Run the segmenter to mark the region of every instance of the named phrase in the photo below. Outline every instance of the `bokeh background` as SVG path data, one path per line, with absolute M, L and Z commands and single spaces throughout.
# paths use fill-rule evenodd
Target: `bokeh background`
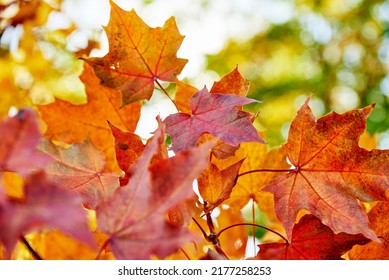
M 240 71 L 251 84 L 249 96 L 263 102 L 246 110 L 261 111 L 255 125 L 266 133 L 266 139 L 270 146 L 282 144 L 286 139 L 290 122 L 305 99 L 312 94 L 311 105 L 317 117 L 333 110 L 339 113 L 375 103 L 376 107 L 368 120 L 368 132 L 378 142 L 379 148 L 389 148 L 389 1 L 377 0 L 210 0 L 121 0 L 116 2 L 124 9 L 134 9 L 151 26 L 160 26 L 171 16 L 175 16 L 180 33 L 186 36 L 178 55 L 190 60 L 179 78 L 199 88 L 205 85 L 211 87 L 213 82 L 232 70 L 238 65 Z M 82 70 L 82 61 L 77 58 L 85 55 L 101 56 L 108 52 L 108 43 L 101 25 L 107 25 L 109 18 L 109 0 L 67 0 L 27 1 L 1 0 L 0 5 L 0 119 L 25 105 L 50 103 L 59 98 L 78 104 L 86 102 L 83 84 L 77 79 Z M 168 106 L 161 95 L 145 105 L 144 113 L 160 113 Z

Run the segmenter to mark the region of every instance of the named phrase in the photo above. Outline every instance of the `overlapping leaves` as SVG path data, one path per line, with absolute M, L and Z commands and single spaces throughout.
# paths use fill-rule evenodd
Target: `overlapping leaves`
M 19 240 L 31 232 L 37 248 L 42 248 L 39 238 L 42 227 L 63 249 L 71 237 L 88 246 L 88 257 L 95 251 L 92 233 L 99 247 L 95 258 L 141 259 L 160 258 L 244 258 L 248 236 L 245 226 L 262 227 L 275 236 L 271 242 L 259 245 L 258 259 L 340 259 L 347 251 L 350 258 L 387 258 L 387 191 L 389 183 L 389 151 L 373 149 L 369 152 L 357 144 L 366 127 L 366 120 L 374 106 L 338 114 L 333 112 L 316 120 L 306 101 L 291 124 L 286 145 L 269 149 L 264 145 L 263 132 L 259 133 L 253 124 L 256 116 L 243 110 L 243 105 L 258 102 L 246 97 L 249 85 L 236 68 L 213 85 L 209 92 L 205 86 L 201 91 L 176 79 L 187 61 L 175 55 L 183 39 L 176 26 L 174 18 L 169 19 L 162 28 L 150 28 L 133 11 L 125 12 L 111 1 L 111 19 L 105 30 L 109 41 L 109 53 L 103 58 L 83 58 L 86 62 L 80 80 L 84 83 L 87 95 L 87 104 L 76 105 L 60 100 L 37 108 L 40 117 L 31 109 L 21 110 L 16 116 L 4 119 L 0 124 L 0 240 L 8 258 Z M 157 117 L 158 127 L 151 139 L 143 139 L 134 133 L 140 116 L 141 100 L 150 98 L 156 85 L 167 94 L 158 81 L 176 82 L 176 91 L 173 100 L 179 112 L 161 120 Z M 265 221 L 264 226 L 243 220 L 242 210 L 250 203 L 253 208 L 258 206 Z M 60 249 L 44 255 L 60 258 Z M 193 190 L 195 179 L 199 190 L 198 197 Z M 17 178 L 20 182 L 10 184 L 10 178 Z M 173 143 L 169 147 L 165 130 Z M 12 190 L 18 183 L 22 190 Z M 215 251 L 204 254 L 212 246 Z M 87 212 L 90 220 L 86 223 Z

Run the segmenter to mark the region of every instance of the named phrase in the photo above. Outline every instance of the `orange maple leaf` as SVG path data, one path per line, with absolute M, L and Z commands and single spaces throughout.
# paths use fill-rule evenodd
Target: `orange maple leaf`
M 381 244 L 375 242 L 371 242 L 363 246 L 356 246 L 352 248 L 348 255 L 350 259 L 369 260 L 389 260 L 389 201 L 383 201 L 376 204 L 371 210 L 368 214 L 370 224 L 372 228 L 380 238 Z
M 233 70 L 222 77 L 219 81 L 215 81 L 209 93 L 224 94 L 233 94 L 239 96 L 246 96 L 248 92 L 250 84 L 251 83 L 247 82 L 239 71 L 237 65 Z M 191 114 L 190 101 L 191 97 L 199 90 L 192 86 L 177 79 L 176 82 L 176 92 L 175 96 L 174 101 L 178 109 L 183 113 Z
M 104 173 L 105 161 L 104 154 L 95 147 L 88 139 L 82 142 L 74 143 L 67 149 L 55 145 L 50 141 L 46 139 L 41 142 L 40 149 L 54 160 L 46 166 L 46 171 L 49 179 L 56 183 L 82 195 L 85 200 L 83 205 L 90 209 L 95 209 L 102 197 L 110 193 L 119 186 L 119 178 L 121 174 L 111 173 Z
M 142 20 L 133 10 L 128 12 L 123 10 L 111 1 L 111 9 L 110 22 L 105 28 L 109 42 L 109 53 L 102 58 L 89 58 L 85 59 L 94 69 L 98 77 L 102 80 L 102 84 L 109 87 L 114 88 L 122 92 L 122 101 L 124 105 L 137 101 L 145 99 L 150 99 L 154 89 L 154 83 L 159 80 L 172 82 L 182 70 L 187 61 L 186 59 L 177 58 L 176 53 L 180 46 L 184 37 L 179 32 L 173 17 L 169 18 L 163 27 L 151 28 L 146 24 Z
M 89 65 L 85 64 L 83 72 L 80 77 L 81 81 L 85 84 L 86 88 L 88 103 L 79 105 L 75 105 L 57 98 L 55 102 L 47 105 L 38 106 L 42 118 L 47 125 L 46 136 L 55 140 L 71 144 L 72 143 L 79 142 L 89 137 L 92 143 L 100 150 L 104 152 L 107 162 L 106 166 L 107 170 L 118 170 L 113 145 L 112 147 L 113 138 L 110 127 L 107 121 L 122 129 L 129 131 L 134 131 L 139 120 L 141 104 L 135 103 L 125 107 L 121 107 L 121 100 L 120 93 L 112 89 L 101 86 L 98 79 Z
M 221 170 L 214 164 L 212 163 L 209 164 L 206 170 L 204 170 L 198 180 L 199 191 L 201 196 L 205 202 L 205 207 L 204 211 L 207 213 L 210 212 L 224 201 L 229 198 L 234 187 L 236 183 L 237 179 L 238 172 L 244 160 L 244 158 L 236 163 Z
M 375 233 L 368 226 L 368 220 L 366 215 L 359 205 L 357 200 L 368 202 L 378 200 L 386 200 L 385 191 L 389 185 L 389 150 L 376 150 L 368 151 L 358 146 L 358 141 L 366 126 L 366 119 L 374 106 L 369 106 L 362 109 L 349 111 L 343 114 L 330 113 L 316 120 L 308 105 L 309 97 L 291 124 L 288 139 L 285 145 L 288 159 L 294 167 L 287 173 L 272 180 L 263 190 L 274 194 L 276 214 L 286 229 L 288 238 L 292 238 L 292 231 L 298 212 L 303 209 L 308 210 L 336 233 L 343 232 L 354 234 L 360 233 L 373 240 L 378 240 Z

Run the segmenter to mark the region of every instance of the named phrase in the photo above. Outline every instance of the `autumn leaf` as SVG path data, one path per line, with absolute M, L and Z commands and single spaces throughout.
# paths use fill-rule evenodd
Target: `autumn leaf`
M 230 259 L 240 259 L 244 258 L 246 251 L 246 246 L 248 237 L 247 232 L 247 227 L 241 226 L 236 226 L 225 231 L 219 236 L 220 246 Z M 234 224 L 239 224 L 245 222 L 241 212 L 231 208 L 227 209 L 221 209 L 220 214 L 217 218 L 218 227 L 218 231 Z M 230 242 L 233 240 L 235 242 Z
M 184 228 L 174 226 L 168 223 L 165 216 L 167 211 L 180 202 L 192 196 L 192 185 L 193 181 L 207 165 L 208 152 L 211 147 L 209 143 L 196 148 L 179 153 L 173 157 L 158 161 L 148 168 L 151 159 L 158 151 L 159 142 L 165 138 L 160 128 L 156 131 L 152 140 L 147 146 L 142 155 L 129 169 L 130 179 L 128 185 L 118 189 L 109 197 L 103 200 L 97 209 L 97 215 L 99 228 L 110 235 L 109 244 L 116 258 L 121 259 L 148 259 L 153 255 L 163 258 L 176 250 L 184 243 L 195 237 Z
M 48 231 L 42 231 L 38 233 L 33 233 L 26 237 L 26 238 L 34 249 L 38 252 L 40 257 L 45 260 L 93 260 L 97 253 L 96 248 L 89 246 L 86 244 L 73 238 L 72 238 L 58 230 L 52 230 Z
M 233 71 L 224 75 L 219 81 L 215 81 L 209 93 L 226 94 L 232 94 L 240 96 L 246 96 L 248 92 L 249 88 L 249 82 L 247 82 L 239 71 L 237 66 Z M 176 92 L 175 96 L 174 101 L 178 109 L 183 113 L 191 114 L 190 101 L 191 97 L 199 90 L 192 86 L 177 79 L 176 82 Z
M 52 9 L 48 9 L 51 7 L 47 3 L 36 0 L 30 0 L 32 1 L 14 1 L 10 3 L 6 4 L 1 3 L 0 8 L 0 13 L 4 9 L 8 8 L 13 5 L 17 2 L 18 7 L 17 8 L 17 13 L 10 18 L 3 17 L 3 14 L 1 14 L 0 19 L 5 21 L 7 24 L 15 27 L 20 24 L 30 21 L 36 21 L 35 25 L 41 25 L 45 23 L 49 14 Z M 49 10 L 45 13 L 42 13 L 42 11 L 39 11 L 43 8 L 40 6 L 44 6 L 44 11 Z M 0 26 L 3 27 L 3 25 Z
M 114 150 L 112 143 L 114 141 L 108 121 L 112 124 L 121 129 L 132 132 L 135 130 L 140 114 L 140 103 L 134 103 L 125 107 L 121 107 L 121 100 L 120 93 L 112 89 L 101 86 L 98 79 L 89 65 L 85 64 L 83 73 L 80 77 L 81 81 L 85 84 L 88 102 L 86 104 L 76 105 L 57 99 L 53 103 L 46 105 L 38 106 L 42 118 L 47 125 L 46 136 L 52 139 L 71 144 L 72 143 L 79 142 L 89 137 L 92 143 L 100 150 L 104 152 L 107 162 L 107 170 L 112 171 L 118 170 Z
M 246 81 L 238 69 L 237 65 L 231 72 L 223 76 L 220 81 L 215 82 L 212 87 L 210 91 L 212 93 L 232 94 L 240 96 L 246 96 L 249 90 L 250 83 Z
M 223 141 L 231 145 L 236 146 L 243 142 L 264 142 L 259 136 L 251 121 L 251 114 L 246 112 L 235 109 L 235 106 L 240 106 L 246 104 L 252 103 L 257 101 L 249 98 L 232 95 L 222 94 L 210 94 L 205 86 L 203 89 L 199 91 L 191 98 L 190 103 L 192 114 L 178 113 L 168 116 L 164 121 L 166 124 L 166 130 L 172 139 L 172 149 L 176 152 L 195 146 L 198 138 L 204 133 L 209 133 Z
M 278 217 L 285 227 L 289 240 L 292 236 L 292 231 L 298 212 L 303 209 L 308 210 L 336 233 L 343 232 L 354 234 L 361 233 L 371 239 L 378 241 L 376 235 L 368 226 L 368 220 L 364 212 L 359 205 L 357 200 L 368 202 L 376 200 L 386 200 L 385 192 L 389 184 L 389 150 L 376 150 L 368 151 L 358 146 L 358 141 L 366 126 L 366 119 L 374 106 L 369 106 L 362 109 L 349 111 L 343 114 L 330 113 L 316 120 L 309 107 L 308 98 L 292 122 L 287 142 L 285 146 L 288 158 L 293 166 L 287 173 L 272 180 L 263 190 L 274 194 L 275 208 Z
M 73 144 L 67 149 L 54 145 L 51 141 L 45 140 L 40 144 L 40 149 L 54 160 L 46 166 L 46 171 L 50 180 L 58 184 L 78 193 L 84 197 L 84 205 L 88 208 L 95 209 L 99 202 L 102 196 L 109 194 L 119 186 L 119 178 L 121 174 L 103 172 L 105 165 L 105 158 L 103 153 L 95 148 L 88 140 Z
M 0 190 L 0 239 L 9 254 L 10 254 L 19 238 L 32 231 L 42 227 L 50 227 L 59 229 L 63 232 L 91 246 L 94 245 L 93 239 L 87 225 L 85 212 L 81 205 L 82 200 L 81 197 L 54 183 L 49 181 L 45 173 L 42 171 L 32 174 L 27 177 L 24 187 L 25 200 L 19 201 L 7 200 Z
M 225 75 L 218 81 L 214 83 L 209 93 L 216 94 L 228 94 L 240 96 L 246 96 L 249 88 L 249 83 L 244 79 L 237 67 L 232 71 Z M 178 109 L 183 113 L 191 114 L 190 101 L 191 97 L 193 97 L 198 90 L 198 89 L 190 85 L 180 81 L 176 79 L 176 93 L 174 101 Z M 213 147 L 212 152 L 217 158 L 224 159 L 232 156 L 239 147 L 227 144 L 222 141 L 218 141 L 218 143 Z M 209 141 L 210 135 L 205 136 L 207 142 Z M 237 106 L 240 111 L 242 106 Z
M 111 12 L 109 24 L 105 29 L 108 37 L 109 45 L 109 53 L 102 58 L 89 58 L 85 59 L 94 69 L 97 75 L 101 80 L 103 85 L 116 89 L 122 92 L 122 101 L 123 105 L 145 99 L 150 99 L 154 89 L 154 84 L 157 80 L 173 82 L 175 78 L 182 70 L 187 61 L 186 59 L 177 58 L 176 53 L 180 46 L 184 37 L 179 32 L 173 17 L 167 20 L 165 24 L 162 28 L 151 28 L 143 22 L 133 10 L 128 12 L 121 9 L 111 1 Z
M 236 163 L 243 159 L 244 160 L 240 169 L 236 184 L 233 189 L 228 199 L 224 203 L 237 210 L 241 210 L 246 206 L 254 207 L 257 205 L 264 217 L 265 226 L 269 227 L 283 234 L 284 229 L 276 216 L 274 209 L 273 195 L 267 192 L 262 192 L 261 189 L 265 186 L 275 177 L 280 174 L 273 171 L 288 169 L 289 167 L 286 161 L 286 155 L 284 147 L 275 147 L 269 150 L 265 145 L 255 142 L 250 143 L 242 143 L 234 155 L 223 160 L 213 157 L 212 161 L 219 169 L 223 169 Z M 273 240 L 274 235 L 269 233 L 265 238 Z
M 203 171 L 201 175 L 198 179 L 199 192 L 205 203 L 205 213 L 210 212 L 224 201 L 229 198 L 234 186 L 235 186 L 239 170 L 244 160 L 244 158 L 236 163 L 220 171 L 214 163 L 210 163 L 206 170 Z
M 126 132 L 121 130 L 113 125 L 109 123 L 113 136 L 115 140 L 115 152 L 117 161 L 120 168 L 125 172 L 126 172 L 133 163 L 140 157 L 143 152 L 145 148 L 145 144 L 143 144 L 142 139 L 137 134 L 130 132 Z
M 0 142 L 0 172 L 9 171 L 17 172 L 24 175 L 33 170 L 43 168 L 51 159 L 40 152 L 36 148 L 41 137 L 41 134 L 38 127 L 37 114 L 31 109 L 23 109 L 25 110 L 20 110 L 16 116 L 9 118 L 0 123 L 0 133 L 1 137 Z
M 196 202 L 198 201 L 198 197 L 194 192 L 192 196 L 192 197 L 181 202 L 169 209 L 167 214 L 169 223 L 176 226 L 187 227 L 190 223 L 195 212 L 196 208 Z
M 272 170 L 283 169 L 289 168 L 289 166 L 286 162 L 285 150 L 281 147 L 276 147 L 269 150 L 266 146 L 260 143 L 252 142 L 250 143 L 242 143 L 236 152 L 235 155 L 223 160 L 215 158 L 212 158 L 212 162 L 220 169 L 224 169 L 244 159 L 244 160 L 240 169 L 236 185 L 232 191 L 230 198 L 225 202 L 229 205 L 234 208 L 240 209 L 246 205 L 253 198 L 260 206 L 267 207 L 267 205 L 262 205 L 260 202 L 264 196 L 271 196 L 271 194 L 259 191 L 272 180 L 272 179 L 278 175 L 276 172 L 268 172 Z
M 379 236 L 381 243 L 371 242 L 365 245 L 361 246 L 355 246 L 348 254 L 350 259 L 369 260 L 389 260 L 389 202 L 387 201 L 379 201 L 371 210 L 368 214 L 369 219 L 371 227 L 375 232 Z
M 265 260 L 340 260 L 342 255 L 351 249 L 355 244 L 365 244 L 371 241 L 361 234 L 356 235 L 352 235 L 344 233 L 334 234 L 330 228 L 322 224 L 319 219 L 312 215 L 304 215 L 293 229 L 293 235 L 291 242 L 262 244 L 258 245 L 259 249 L 256 259 Z

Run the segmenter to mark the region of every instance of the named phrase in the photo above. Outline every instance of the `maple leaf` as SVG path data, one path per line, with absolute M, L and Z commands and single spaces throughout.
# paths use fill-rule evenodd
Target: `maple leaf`
M 154 163 L 148 168 L 151 159 L 157 153 L 160 141 L 164 141 L 164 135 L 159 128 L 155 133 L 153 138 L 146 147 L 142 155 L 129 169 L 130 179 L 128 185 L 118 189 L 110 196 L 102 201 L 97 210 L 99 228 L 110 235 L 109 244 L 116 258 L 121 259 L 147 259 L 154 255 L 161 257 L 165 257 L 177 249 L 184 243 L 195 237 L 182 227 L 177 227 L 168 223 L 165 216 L 167 211 L 180 202 L 191 197 L 193 193 L 192 188 L 193 181 L 207 165 L 208 150 L 212 147 L 209 143 L 193 149 L 178 153 L 174 157 L 161 160 Z
M 198 201 L 198 197 L 194 192 L 192 196 L 192 197 L 181 202 L 177 204 L 168 210 L 168 221 L 173 225 L 177 226 L 186 227 L 189 225 L 196 210 L 196 202 Z
M 88 102 L 86 104 L 76 105 L 57 99 L 53 103 L 46 105 L 38 106 L 42 118 L 48 127 L 45 136 L 69 144 L 82 141 L 88 137 L 95 146 L 105 154 L 107 163 L 107 170 L 118 170 L 114 152 L 114 148 L 111 143 L 114 141 L 112 136 L 111 129 L 106 120 L 108 120 L 117 127 L 130 131 L 134 131 L 139 118 L 141 105 L 137 102 L 125 107 L 121 107 L 121 100 L 120 93 L 112 89 L 101 86 L 98 79 L 89 65 L 84 64 L 84 70 L 80 77 L 81 81 L 85 84 Z
M 244 78 L 239 71 L 237 66 L 235 69 L 221 78 L 220 81 L 214 82 L 214 83 L 209 93 L 224 94 L 228 94 L 242 96 L 246 96 L 249 88 L 249 84 Z M 183 113 L 191 114 L 191 111 L 189 101 L 194 95 L 198 90 L 198 89 L 190 85 L 180 81 L 176 79 L 176 93 L 174 101 L 178 109 Z M 217 158 L 224 159 L 230 156 L 234 155 L 235 151 L 239 148 L 239 144 L 237 147 L 225 143 L 219 140 L 217 144 L 213 147 L 212 152 Z M 204 135 L 205 141 L 209 141 L 210 135 Z M 237 106 L 240 111 L 242 106 Z
M 240 96 L 246 96 L 248 92 L 250 83 L 247 82 L 239 71 L 237 66 L 233 71 L 225 75 L 219 81 L 215 81 L 209 93 L 226 94 L 232 94 Z M 198 91 L 198 89 L 177 79 L 176 82 L 176 92 L 175 96 L 174 101 L 177 107 L 181 112 L 190 114 L 191 110 L 189 102 L 191 97 Z
M 105 161 L 104 154 L 98 150 L 87 140 L 73 144 L 67 149 L 55 145 L 49 140 L 41 142 L 40 149 L 54 160 L 46 166 L 46 171 L 50 180 L 78 193 L 82 195 L 85 199 L 84 206 L 91 209 L 95 209 L 102 196 L 110 193 L 119 186 L 119 178 L 122 174 L 110 173 L 104 173 Z
M 205 86 L 204 88 L 196 93 L 190 100 L 190 106 L 193 114 L 179 113 L 170 115 L 165 119 L 166 127 L 166 132 L 172 137 L 172 149 L 176 152 L 195 146 L 198 139 L 203 133 L 209 133 L 223 141 L 231 145 L 236 146 L 243 142 L 264 142 L 259 136 L 251 121 L 251 114 L 246 112 L 235 109 L 235 106 L 239 106 L 259 101 L 244 97 L 226 94 L 210 94 Z
M 247 240 L 248 240 L 247 229 L 248 228 L 239 226 L 240 227 L 234 227 L 229 229 L 219 236 L 220 245 L 223 249 L 227 256 L 234 259 L 241 259 L 245 256 Z M 239 224 L 245 222 L 241 212 L 231 208 L 227 209 L 221 209 L 220 214 L 217 218 L 218 229 L 222 229 L 234 224 Z M 232 239 L 235 242 L 231 242 Z
M 184 37 L 179 32 L 173 17 L 167 20 L 162 28 L 151 28 L 142 21 L 134 10 L 127 12 L 119 8 L 116 4 L 111 1 L 111 12 L 109 24 L 105 29 L 108 37 L 109 45 L 109 53 L 102 58 L 89 58 L 85 59 L 94 69 L 97 75 L 102 81 L 103 85 L 117 89 L 122 92 L 122 100 L 124 105 L 137 101 L 145 99 L 150 99 L 154 89 L 154 82 L 158 80 L 173 82 L 175 78 L 180 73 L 187 61 L 186 59 L 177 58 L 176 53 L 180 46 Z
M 329 226 L 335 233 L 344 232 L 351 234 L 363 233 L 366 237 L 377 241 L 376 235 L 368 226 L 368 220 L 364 212 L 359 205 L 357 199 L 367 202 L 377 200 L 386 200 L 385 191 L 389 185 L 389 150 L 376 150 L 368 151 L 358 146 L 358 139 L 365 129 L 366 125 L 366 119 L 374 106 L 369 106 L 362 109 L 349 111 L 343 114 L 330 113 L 316 120 L 308 105 L 309 97 L 291 124 L 288 139 L 285 145 L 288 158 L 294 167 L 286 174 L 280 176 L 271 181 L 263 190 L 274 194 L 275 208 L 278 217 L 285 227 L 288 238 L 292 238 L 292 230 L 299 210 L 306 209 L 321 220 L 323 224 Z
M 371 260 L 389 260 L 389 201 L 380 201 L 372 208 L 368 214 L 369 219 L 371 227 L 376 233 L 379 236 L 381 243 L 371 242 L 363 246 L 356 245 L 348 254 L 350 259 Z
M 113 136 L 115 140 L 115 152 L 119 167 L 125 172 L 126 172 L 133 163 L 140 157 L 144 150 L 145 146 L 142 141 L 142 140 L 137 134 L 129 132 L 125 132 L 121 130 L 113 125 L 109 123 Z
M 191 113 L 191 109 L 189 103 L 190 98 L 199 90 L 197 88 L 191 85 L 176 79 L 175 84 L 176 82 L 176 92 L 174 98 L 174 102 L 180 112 L 189 114 Z
M 234 155 L 225 159 L 212 158 L 212 162 L 220 169 L 224 169 L 244 159 L 240 169 L 240 174 L 237 180 L 236 185 L 233 189 L 230 198 L 225 202 L 232 207 L 240 209 L 246 205 L 251 199 L 253 199 L 261 206 L 267 207 L 267 203 L 258 203 L 263 196 L 271 196 L 271 194 L 259 191 L 265 186 L 278 174 L 274 172 L 266 172 L 266 170 L 282 169 L 289 168 L 289 166 L 286 162 L 286 157 L 285 150 L 281 147 L 276 147 L 270 150 L 267 149 L 266 145 L 255 142 L 249 143 L 242 143 Z M 261 170 L 259 177 L 258 174 L 255 170 Z
M 206 170 L 203 171 L 201 175 L 198 179 L 199 192 L 205 203 L 206 209 L 203 211 L 210 212 L 224 201 L 229 198 L 234 186 L 235 186 L 239 170 L 244 160 L 244 158 L 236 163 L 220 171 L 214 163 L 210 163 Z
M 37 173 L 33 173 L 26 178 L 24 187 L 25 199 L 20 201 L 7 200 L 4 195 L 0 193 L 0 240 L 4 245 L 8 253 L 11 253 L 16 243 L 20 237 L 36 229 L 44 226 L 57 228 L 75 238 L 92 246 L 94 245 L 93 239 L 87 225 L 85 212 L 81 205 L 82 199 L 76 194 L 49 181 L 45 173 L 41 171 Z
M 266 226 L 283 234 L 284 228 L 276 216 L 274 209 L 274 203 L 272 194 L 267 192 L 262 192 L 261 189 L 269 183 L 278 173 L 269 171 L 288 169 L 289 167 L 286 161 L 286 155 L 284 147 L 275 147 L 269 150 L 265 145 L 255 142 L 250 143 L 242 143 L 234 155 L 222 160 L 214 157 L 213 156 L 212 161 L 219 169 L 223 169 L 236 163 L 243 159 L 244 160 L 240 168 L 238 177 L 235 185 L 228 199 L 223 203 L 234 209 L 239 210 L 246 206 L 250 203 L 253 208 L 256 204 L 263 215 L 265 215 Z M 270 233 L 268 238 L 273 238 L 273 234 Z
M 145 149 L 145 145 L 140 137 L 134 133 L 122 131 L 113 125 L 109 123 L 113 135 L 115 139 L 115 152 L 117 161 L 119 166 L 126 174 L 120 178 L 120 185 L 123 186 L 127 184 L 130 176 L 128 173 L 130 167 L 141 155 Z M 166 145 L 165 141 L 160 140 L 159 143 L 159 150 L 157 154 L 155 154 L 150 163 L 152 163 L 157 160 L 168 157 Z M 157 122 L 161 125 L 161 120 L 159 116 L 157 116 Z M 150 139 L 147 141 L 151 141 Z
M 92 247 L 88 245 L 65 234 L 58 230 L 52 230 L 48 231 L 43 231 L 30 235 L 26 238 L 35 251 L 38 252 L 40 257 L 45 260 L 91 260 L 95 259 L 97 253 L 96 246 Z
M 240 96 L 246 96 L 249 90 L 250 83 L 246 81 L 238 69 L 237 65 L 230 73 L 228 73 L 221 78 L 221 80 L 214 83 L 210 91 L 211 93 L 215 93 L 232 94 Z
M 17 172 L 21 174 L 26 174 L 32 170 L 41 168 L 49 162 L 51 159 L 36 149 L 41 136 L 38 126 L 36 113 L 31 109 L 23 109 L 25 110 L 20 110 L 16 116 L 9 118 L 0 123 L 0 133 L 1 137 L 0 144 L 0 172 L 9 171 Z
M 330 228 L 322 224 L 319 219 L 312 215 L 304 215 L 293 229 L 293 236 L 291 242 L 262 244 L 258 245 L 259 249 L 256 259 L 303 260 L 340 260 L 342 255 L 351 249 L 355 244 L 365 244 L 371 241 L 361 234 L 356 235 L 352 235 L 344 233 L 334 234 Z

